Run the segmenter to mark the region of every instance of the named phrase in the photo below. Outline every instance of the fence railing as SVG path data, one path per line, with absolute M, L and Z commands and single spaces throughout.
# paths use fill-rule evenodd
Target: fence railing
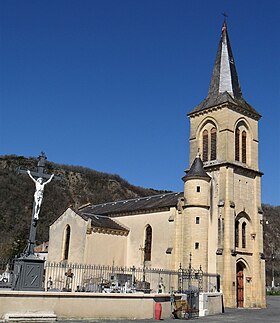
M 133 266 L 129 267 L 108 266 L 81 264 L 73 264 L 65 262 L 58 263 L 50 262 L 45 262 L 44 267 L 44 275 L 43 288 L 47 291 L 64 291 L 87 292 L 114 293 L 132 293 L 136 292 L 153 293 L 171 293 L 175 292 L 186 293 L 187 291 L 208 292 L 214 292 L 220 290 L 219 275 L 206 273 L 201 270 L 195 270 L 190 266 L 186 269 L 180 268 L 176 271 L 160 269 L 156 269 L 147 267 L 137 268 Z M 0 288 L 11 288 L 14 279 L 13 272 L 13 266 L 14 260 L 0 260 Z
M 120 292 L 130 293 L 138 291 L 142 291 L 145 293 L 155 292 L 156 293 L 161 293 L 170 292 L 177 289 L 178 272 L 159 269 L 128 267 L 105 266 L 78 264 L 60 263 L 51 263 L 47 262 L 45 265 L 45 290 L 55 290 L 85 292 L 119 293 Z
M 178 289 L 180 292 L 191 291 L 195 291 L 197 290 L 201 292 L 213 292 L 220 291 L 220 275 L 216 274 L 206 273 L 202 271 L 201 266 L 199 270 L 192 268 L 190 264 L 189 267 L 185 269 L 180 266 L 178 272 Z

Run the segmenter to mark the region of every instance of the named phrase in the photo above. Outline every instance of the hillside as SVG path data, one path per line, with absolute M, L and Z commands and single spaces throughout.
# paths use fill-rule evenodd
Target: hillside
M 266 275 L 267 285 L 271 286 L 272 274 L 273 265 L 274 267 L 275 285 L 280 284 L 280 247 L 279 243 L 280 239 L 280 206 L 271 206 L 263 203 L 262 207 L 264 212 L 264 219 L 269 222 L 264 224 L 264 251 L 266 259 Z
M 64 179 L 60 181 L 53 181 L 46 186 L 37 233 L 37 243 L 39 244 L 48 240 L 48 230 L 49 224 L 53 222 L 69 206 L 77 207 L 89 202 L 96 204 L 105 202 L 158 194 L 167 191 L 160 191 L 133 186 L 119 176 L 95 171 L 84 167 L 61 165 L 46 161 L 46 173 L 59 175 Z M 0 258 L 9 258 L 23 251 L 28 237 L 33 203 L 34 184 L 27 175 L 18 175 L 16 171 L 19 166 L 34 170 L 37 164 L 37 158 L 28 158 L 13 155 L 11 156 L 0 156 Z M 276 283 L 280 283 L 280 249 L 279 245 L 280 237 L 280 206 L 271 206 L 263 203 L 264 219 L 269 223 L 263 225 L 264 229 L 264 252 L 266 259 L 267 283 L 271 286 L 272 264 L 274 264 L 275 277 Z
M 48 240 L 48 230 L 49 224 L 53 222 L 69 206 L 77 207 L 89 202 L 96 204 L 105 202 L 158 194 L 166 191 L 161 191 L 133 186 L 119 176 L 95 171 L 84 167 L 61 165 L 46 161 L 46 172 L 50 174 L 61 175 L 62 181 L 53 181 L 46 186 L 44 197 L 37 229 L 37 244 Z M 25 245 L 28 237 L 33 204 L 34 184 L 27 175 L 17 175 L 17 168 L 20 166 L 32 170 L 36 170 L 37 158 L 28 158 L 13 155 L 11 156 L 0 156 L 0 258 L 9 258 L 23 251 Z

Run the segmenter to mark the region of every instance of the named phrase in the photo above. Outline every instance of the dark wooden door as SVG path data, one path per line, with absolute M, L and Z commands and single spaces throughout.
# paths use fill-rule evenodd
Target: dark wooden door
M 237 307 L 243 307 L 244 305 L 244 277 L 243 270 L 239 270 L 237 273 Z

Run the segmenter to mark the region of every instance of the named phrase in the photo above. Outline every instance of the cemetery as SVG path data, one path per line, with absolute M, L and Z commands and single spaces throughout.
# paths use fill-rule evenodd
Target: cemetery
M 38 158 L 37 173 L 19 169 L 19 173 L 27 173 L 35 183 L 36 187 L 28 244 L 20 257 L 0 264 L 0 298 L 1 304 L 0 317 L 8 321 L 21 320 L 51 320 L 71 318 L 142 318 L 152 318 L 156 316 L 178 318 L 203 316 L 222 312 L 222 294 L 220 290 L 220 279 L 219 275 L 204 273 L 201 268 L 197 270 L 192 267 L 192 254 L 189 255 L 189 266 L 185 269 L 180 266 L 177 271 L 162 269 L 153 269 L 145 266 L 145 260 L 141 268 L 132 267 L 108 266 L 81 264 L 73 264 L 66 262 L 55 263 L 46 261 L 36 256 L 34 251 L 36 235 L 36 228 L 43 196 L 44 187 L 54 176 L 45 174 L 44 169 L 46 157 L 43 153 Z M 42 178 L 49 179 L 44 183 Z M 33 176 L 38 177 L 37 181 Z

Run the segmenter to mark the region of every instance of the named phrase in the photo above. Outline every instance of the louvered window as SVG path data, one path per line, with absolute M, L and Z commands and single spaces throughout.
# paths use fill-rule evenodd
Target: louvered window
M 210 160 L 215 160 L 216 158 L 216 143 L 217 135 L 216 128 L 212 128 L 211 131 L 211 153 Z
M 240 131 L 238 128 L 235 133 L 235 160 L 238 161 L 240 160 L 240 151 L 239 153 L 240 147 Z
M 243 131 L 242 134 L 242 163 L 246 163 L 246 143 L 247 139 L 246 141 L 247 137 L 246 139 L 247 136 L 245 131 Z
M 242 224 L 242 248 L 246 248 L 246 224 L 244 221 Z
M 235 224 L 235 247 L 239 247 L 239 221 L 236 221 Z
M 209 131 L 205 130 L 203 132 L 203 157 L 202 155 L 203 161 L 208 161 L 208 132 Z

